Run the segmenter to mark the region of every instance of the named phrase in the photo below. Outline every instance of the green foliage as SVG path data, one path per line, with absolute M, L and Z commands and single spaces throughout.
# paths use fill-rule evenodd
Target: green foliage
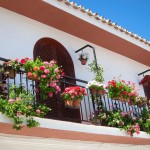
M 1 111 L 3 115 L 4 114 L 8 117 L 12 119 L 14 123 L 13 128 L 17 130 L 21 130 L 26 124 L 26 126 L 31 128 L 32 127 L 38 126 L 40 124 L 35 120 L 34 120 L 33 116 L 42 117 L 44 117 L 49 110 L 50 112 L 50 110 L 47 106 L 39 104 L 35 102 L 35 97 L 29 92 L 27 93 L 23 88 L 21 91 L 20 87 L 12 86 L 10 88 L 10 98 L 9 100 L 5 99 L 0 99 L 0 113 Z M 21 92 L 22 90 L 22 94 Z
M 121 128 L 119 129 L 124 130 L 126 131 L 128 135 L 133 136 L 134 133 L 140 134 L 140 130 L 147 132 L 147 134 L 150 134 L 150 118 L 149 109 L 148 111 L 145 107 L 142 112 L 141 116 L 137 117 L 132 117 L 132 112 L 124 112 L 120 110 L 117 110 L 113 109 L 112 111 L 108 111 L 104 109 L 97 114 L 96 113 L 96 117 L 94 113 L 90 116 L 90 120 L 92 124 L 100 125 L 104 125 L 102 124 L 105 123 L 105 126 Z
M 103 72 L 105 71 L 103 69 L 98 63 L 96 68 L 96 63 L 93 59 L 93 62 L 90 64 L 88 64 L 89 68 L 89 70 L 95 74 L 95 80 L 98 82 L 104 82 Z

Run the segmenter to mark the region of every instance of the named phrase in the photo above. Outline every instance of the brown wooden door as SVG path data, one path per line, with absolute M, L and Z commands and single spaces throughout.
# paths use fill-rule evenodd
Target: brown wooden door
M 64 68 L 65 75 L 70 76 L 75 78 L 74 66 L 73 63 L 72 59 L 70 55 L 63 45 L 61 44 L 57 41 L 53 39 L 47 38 L 42 38 L 35 44 L 34 51 L 34 59 L 35 59 L 39 56 L 44 61 L 56 60 L 59 66 L 62 66 L 63 70 Z M 77 122 L 81 122 L 80 111 L 79 109 L 75 109 L 67 108 L 64 107 L 64 103 L 60 97 L 60 94 L 56 94 L 58 95 L 55 95 L 44 103 L 52 109 L 52 111 L 50 111 L 46 117 L 49 118 L 59 119 L 68 121 Z M 61 84 L 61 90 L 63 91 L 65 87 L 64 84 Z M 74 80 L 73 82 L 75 83 Z
M 150 98 L 150 82 L 147 82 L 147 83 L 143 85 L 144 90 L 145 94 L 145 95 L 149 100 Z

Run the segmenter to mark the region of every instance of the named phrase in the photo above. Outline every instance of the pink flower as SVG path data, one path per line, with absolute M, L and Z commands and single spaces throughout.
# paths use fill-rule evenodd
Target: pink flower
M 41 75 L 41 78 L 45 79 L 47 76 L 45 75 Z
M 29 76 L 32 76 L 32 72 L 28 72 L 27 75 L 27 76 L 31 77 Z
M 59 79 L 60 79 L 60 75 L 57 75 L 56 78 Z
M 56 68 L 55 67 L 54 72 L 58 72 L 57 73 L 60 71 L 58 70 L 60 69 Z
M 124 126 L 124 122 L 122 122 L 123 127 Z
M 45 61 L 42 63 L 45 65 L 49 65 L 49 62 Z
M 140 131 L 136 131 L 136 134 L 140 134 Z
M 48 93 L 50 98 L 51 97 L 53 96 L 53 93 L 51 92 Z
M 136 117 L 131 118 L 135 121 L 136 119 Z
M 44 73 L 48 74 L 50 72 L 47 68 L 46 70 L 45 68 Z
M 50 87 L 55 87 L 56 85 L 56 83 L 52 82 L 51 84 L 50 82 Z
M 18 101 L 22 99 L 19 97 L 16 98 L 17 102 Z
M 133 93 L 131 93 L 127 94 L 131 97 L 133 96 Z
M 12 103 L 16 100 L 13 99 L 9 99 L 9 103 Z
M 40 114 L 41 112 L 40 108 L 39 110 L 38 108 L 36 111 L 37 114 Z
M 45 66 L 41 66 L 40 69 L 41 71 L 45 70 L 46 67 Z
M 54 87 L 56 88 L 56 90 L 60 92 L 61 90 L 59 86 Z
M 34 66 L 34 71 L 40 70 L 38 69 L 40 68 L 36 66 L 35 68 Z
M 17 58 L 14 60 L 17 62 L 20 60 Z
M 126 114 L 127 113 L 121 112 L 121 115 L 124 117 Z
M 21 112 L 17 112 L 17 116 L 19 116 L 23 114 Z

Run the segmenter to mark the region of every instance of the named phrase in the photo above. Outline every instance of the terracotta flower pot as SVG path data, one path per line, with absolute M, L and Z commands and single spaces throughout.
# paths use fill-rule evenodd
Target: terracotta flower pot
M 73 107 L 73 100 L 65 100 L 65 106 L 68 106 Z
M 98 90 L 95 92 L 99 95 L 103 95 L 103 91 L 102 90 Z
M 33 75 L 29 76 L 27 71 L 27 77 L 29 80 L 36 81 L 38 80 L 38 77 L 34 77 Z
M 134 101 L 130 99 L 128 102 L 129 105 L 134 105 Z
M 96 89 L 90 89 L 91 94 L 95 94 L 96 93 Z
M 16 71 L 11 69 L 6 70 L 9 72 L 8 76 L 10 79 L 14 79 L 16 76 Z
M 78 100 L 74 100 L 73 103 L 73 107 L 80 107 L 80 104 L 81 100 L 79 98 Z
M 82 65 L 86 65 L 87 61 L 87 59 L 82 59 L 80 60 Z
M 143 107 L 142 103 L 138 103 L 137 105 L 139 108 Z

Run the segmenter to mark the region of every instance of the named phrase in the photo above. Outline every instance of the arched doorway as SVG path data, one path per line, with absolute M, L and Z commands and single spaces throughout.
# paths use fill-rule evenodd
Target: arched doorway
M 74 67 L 72 59 L 70 55 L 66 49 L 62 44 L 55 40 L 50 38 L 43 38 L 39 40 L 35 43 L 33 54 L 35 59 L 39 56 L 44 61 L 56 60 L 59 66 L 62 66 L 63 70 L 64 68 L 65 75 L 75 78 L 75 74 Z M 74 110 L 69 108 L 65 108 L 63 103 L 60 97 L 60 94 L 56 94 L 58 95 L 55 95 L 44 103 L 52 109 L 52 111 L 48 113 L 47 118 L 51 118 L 64 120 L 76 122 L 81 122 L 80 115 L 80 110 L 78 109 Z M 61 84 L 61 89 L 64 90 L 64 86 L 62 85 Z

